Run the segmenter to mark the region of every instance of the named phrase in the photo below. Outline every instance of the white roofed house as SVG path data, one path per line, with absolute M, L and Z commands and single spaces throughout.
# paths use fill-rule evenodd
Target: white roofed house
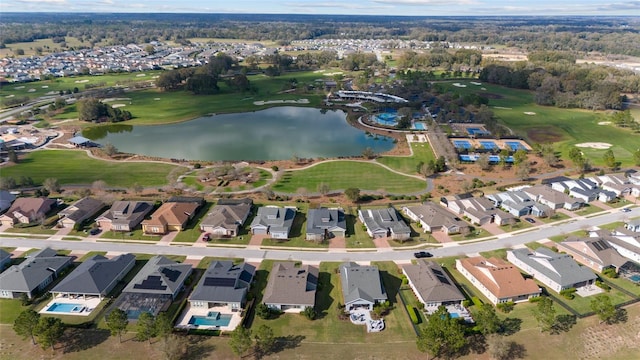
M 394 208 L 388 207 L 389 208 L 377 209 L 362 209 L 357 212 L 360 220 L 365 226 L 370 237 L 375 239 L 378 238 L 390 237 L 395 240 L 405 240 L 410 238 L 411 233 L 411 229 L 398 214 Z

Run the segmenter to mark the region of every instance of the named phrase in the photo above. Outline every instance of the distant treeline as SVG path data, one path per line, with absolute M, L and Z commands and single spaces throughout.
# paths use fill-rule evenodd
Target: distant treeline
M 93 44 L 101 42 L 112 45 L 172 40 L 182 44 L 191 38 L 210 38 L 247 39 L 259 41 L 271 40 L 286 44 L 295 40 L 330 38 L 375 39 L 388 39 L 392 46 L 395 39 L 516 46 L 528 51 L 543 50 L 562 50 L 580 53 L 595 52 L 640 56 L 640 19 L 636 17 L 425 17 L 379 16 L 303 15 L 209 14 L 63 14 L 3 13 L 3 20 L 0 26 L 0 46 L 18 42 L 29 42 L 37 39 L 54 38 L 58 41 L 66 36 L 78 38 Z

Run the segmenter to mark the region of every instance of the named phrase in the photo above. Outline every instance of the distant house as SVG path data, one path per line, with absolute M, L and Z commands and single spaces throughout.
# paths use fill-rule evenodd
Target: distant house
M 376 266 L 361 266 L 355 263 L 351 262 L 341 264 L 339 268 L 343 298 L 346 312 L 359 309 L 373 310 L 375 304 L 384 302 L 388 300 L 387 294 L 382 283 L 379 271 Z
M 37 294 L 45 290 L 45 288 L 55 280 L 64 269 L 71 265 L 73 258 L 68 256 L 58 256 L 56 251 L 49 248 L 45 248 L 35 253 L 28 255 L 24 261 L 18 265 L 14 265 L 0 274 L 0 298 L 18 298 L 24 294 L 31 299 Z
M 129 319 L 137 319 L 139 315 L 142 311 L 150 311 L 154 316 L 162 311 L 166 311 L 173 301 L 183 289 L 186 280 L 192 272 L 192 266 L 189 264 L 179 263 L 171 260 L 163 256 L 158 255 L 151 258 L 127 285 L 118 299 L 115 306 L 126 312 Z
M 595 271 L 600 272 L 608 268 L 613 268 L 618 269 L 630 260 L 617 253 L 619 252 L 605 240 L 598 237 L 594 238 L 583 238 L 569 237 L 564 241 L 556 245 L 559 251 L 564 252 L 572 256 L 574 260 L 590 268 Z
M 55 296 L 69 295 L 87 297 L 97 297 L 101 299 L 107 296 L 112 289 L 116 286 L 118 282 L 124 278 L 135 265 L 135 256 L 131 254 L 124 254 L 111 259 L 109 259 L 101 255 L 96 255 L 83 262 L 72 272 L 55 286 L 50 292 Z
M 254 277 L 255 271 L 255 266 L 245 263 L 235 264 L 231 261 L 212 261 L 196 286 L 189 300 L 192 307 L 201 308 L 226 307 L 233 312 L 241 311 L 245 304 L 247 294 Z
M 210 233 L 215 236 L 228 237 L 238 236 L 240 227 L 244 224 L 251 212 L 253 204 L 252 199 L 241 199 L 237 200 L 225 199 L 221 200 L 213 208 L 209 214 L 201 221 L 200 226 L 201 231 Z
M 640 236 L 637 236 L 636 233 L 625 228 L 621 228 L 612 232 L 608 230 L 599 230 L 591 233 L 590 236 L 596 236 L 606 241 L 610 245 L 618 251 L 618 253 L 628 259 L 640 264 Z
M 104 231 L 114 230 L 112 231 L 131 231 L 142 222 L 146 215 L 153 210 L 153 204 L 149 202 L 139 201 L 115 201 L 110 209 L 106 211 L 95 220 Z
M 411 219 L 419 223 L 424 232 L 430 232 L 441 231 L 447 234 L 465 233 L 469 231 L 469 225 L 450 212 L 431 202 L 426 202 L 421 205 L 408 207 L 403 207 L 403 212 Z
M 196 215 L 197 211 L 201 204 L 197 202 L 166 202 L 159 207 L 151 216 L 151 219 L 141 221 L 144 234 L 156 234 L 160 235 L 165 234 L 171 231 L 183 231 L 189 220 L 190 220 Z
M 84 221 L 90 218 L 96 214 L 104 207 L 104 203 L 99 200 L 87 197 L 86 197 L 79 200 L 72 205 L 62 210 L 58 214 L 59 218 L 58 223 L 59 226 L 65 228 L 73 228 L 76 224 L 80 224 Z
M 335 237 L 345 237 L 346 233 L 346 221 L 344 211 L 338 208 L 320 208 L 318 209 L 309 209 L 307 217 L 306 236 L 306 240 L 322 241 L 323 240 Z
M 616 193 L 611 191 L 605 190 L 600 190 L 599 194 L 598 195 L 598 200 L 602 202 L 610 202 L 616 199 L 617 197 Z
M 529 274 L 558 293 L 563 290 L 571 288 L 577 288 L 593 284 L 597 277 L 594 273 L 585 267 L 581 266 L 569 255 L 556 253 L 547 248 L 541 247 L 534 251 L 527 249 L 516 249 L 507 251 L 507 259 L 512 263 L 523 271 Z
M 316 267 L 309 265 L 298 265 L 294 262 L 275 262 L 271 270 L 266 288 L 264 292 L 263 303 L 271 308 L 286 312 L 300 312 L 309 307 L 313 308 L 315 305 L 315 299 L 319 273 Z
M 480 198 L 467 197 L 454 200 L 448 202 L 448 208 L 458 214 L 463 215 L 469 218 L 472 224 L 481 225 L 487 224 L 493 222 L 493 215 L 495 212 L 495 206 L 492 201 L 486 198 Z
M 11 194 L 9 191 L 5 190 L 0 190 L 0 213 L 4 213 L 3 212 L 11 207 L 11 205 L 16 198 L 15 195 Z
M 518 269 L 514 266 L 498 258 L 491 258 L 489 259 L 479 256 L 475 257 L 456 259 L 456 269 L 466 278 L 483 294 L 494 304 L 512 301 L 517 302 L 527 301 L 530 298 L 540 296 L 541 290 L 532 279 L 524 279 Z
M 437 307 L 444 305 L 460 304 L 465 298 L 452 280 L 439 264 L 435 262 L 422 259 L 417 261 L 417 264 L 405 265 L 402 266 L 402 272 L 407 277 L 408 283 L 418 299 L 426 307 Z
M 358 215 L 360 220 L 365 226 L 370 237 L 375 239 L 378 238 L 390 237 L 396 240 L 405 240 L 410 238 L 411 229 L 398 214 L 394 208 L 388 207 L 389 208 L 375 209 L 370 209 L 358 210 Z
M 100 146 L 98 144 L 94 142 L 87 138 L 80 136 L 74 136 L 68 140 L 69 144 L 79 148 L 94 147 Z
M 273 238 L 278 239 L 288 239 L 295 216 L 296 212 L 294 208 L 288 207 L 264 206 L 266 207 L 260 207 L 250 226 L 252 234 L 263 235 L 269 235 Z
M 632 220 L 625 221 L 624 228 L 633 232 L 640 232 L 640 219 L 634 219 Z
M 538 185 L 522 189 L 524 192 L 536 201 L 548 206 L 552 209 L 556 209 L 563 208 L 569 210 L 574 210 L 578 209 L 584 205 L 583 200 L 573 199 L 565 193 L 554 190 L 549 186 L 543 185 Z
M 11 264 L 11 253 L 8 252 L 2 249 L 0 249 L 0 272 L 2 272 L 5 268 Z
M 44 198 L 25 198 L 21 197 L 16 199 L 6 213 L 0 216 L 0 222 L 2 225 L 13 226 L 18 223 L 27 224 L 44 219 L 49 212 L 56 207 L 56 202 L 54 199 Z

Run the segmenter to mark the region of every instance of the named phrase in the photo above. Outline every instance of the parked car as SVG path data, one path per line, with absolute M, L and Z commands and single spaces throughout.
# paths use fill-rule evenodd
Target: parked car
M 415 253 L 414 252 L 414 257 L 417 258 L 426 258 L 434 256 L 429 252 L 424 251 L 420 251 Z
M 207 242 L 211 240 L 211 234 L 209 233 L 205 233 L 203 237 L 203 241 Z
M 94 228 L 89 231 L 90 235 L 96 235 L 100 233 L 101 231 L 101 229 L 99 228 Z
M 532 224 L 535 223 L 535 220 L 529 217 L 526 217 L 525 220 L 526 221 Z
M 629 208 L 622 208 L 621 211 L 624 212 L 631 212 L 631 209 Z

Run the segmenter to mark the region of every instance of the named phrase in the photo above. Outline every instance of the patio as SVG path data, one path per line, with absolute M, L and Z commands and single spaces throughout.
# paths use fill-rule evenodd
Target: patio
M 582 287 L 576 288 L 576 294 L 582 297 L 585 297 L 594 295 L 599 294 L 604 292 L 604 290 L 594 285 L 587 285 Z
M 193 307 L 188 303 L 185 309 L 179 319 L 175 328 L 190 329 L 220 330 L 223 331 L 232 331 L 242 322 L 241 312 L 231 312 L 227 306 L 201 307 Z M 220 315 L 231 317 L 228 324 L 224 326 L 212 325 L 199 325 L 193 324 L 193 317 L 206 318 L 210 318 L 212 313 L 217 313 Z
M 367 325 L 367 332 L 379 332 L 384 330 L 384 319 L 375 320 L 371 318 L 370 311 L 362 309 L 357 309 L 359 310 L 354 310 L 350 312 L 349 318 L 352 323 L 356 325 Z
M 100 304 L 101 300 L 97 297 L 67 296 L 61 296 L 55 297 L 40 310 L 40 314 L 72 315 L 81 316 L 89 316 L 94 309 Z
M 461 305 L 457 304 L 453 304 L 451 305 L 446 305 L 445 307 L 448 312 L 452 318 L 462 318 L 465 322 L 469 323 L 473 323 L 474 321 L 469 311 Z M 425 306 L 425 313 L 428 315 L 435 313 L 438 310 L 439 306 Z

